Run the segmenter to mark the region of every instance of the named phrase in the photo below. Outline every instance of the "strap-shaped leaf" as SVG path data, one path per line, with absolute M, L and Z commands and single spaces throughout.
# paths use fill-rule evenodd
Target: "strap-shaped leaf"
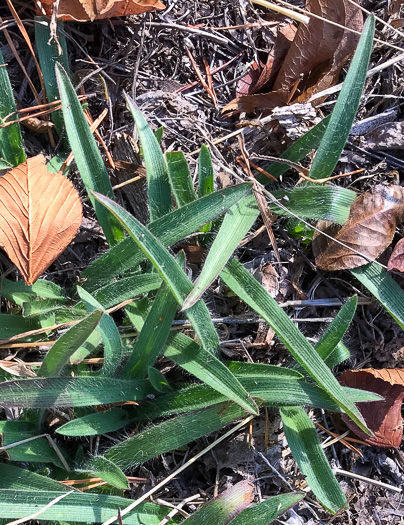
M 343 392 L 342 388 L 327 366 L 303 335 L 270 295 L 238 261 L 233 258 L 221 274 L 221 278 L 237 295 L 260 315 L 272 328 L 298 362 L 306 371 L 330 396 L 365 432 L 369 432 L 359 411 L 350 398 Z
M 194 187 L 190 171 L 184 154 L 180 151 L 173 152 L 168 152 L 165 154 L 171 188 L 178 207 L 181 207 L 196 200 L 197 196 Z
M 171 192 L 166 164 L 158 142 L 154 134 L 143 115 L 139 110 L 133 100 L 128 95 L 124 95 L 129 109 L 135 121 L 145 161 L 147 177 L 150 218 L 151 221 L 158 219 L 171 211 Z M 96 190 L 103 194 L 100 190 Z
M 346 499 L 342 490 L 331 469 L 323 450 L 315 428 L 311 420 L 307 415 L 304 410 L 298 407 L 291 407 L 289 408 L 281 408 L 280 413 L 282 418 L 285 435 L 293 455 L 300 469 L 311 489 L 320 501 L 330 512 L 334 513 L 344 506 Z
M 88 338 L 97 326 L 103 314 L 101 310 L 95 310 L 80 322 L 72 327 L 56 341 L 47 354 L 39 370 L 38 375 L 44 377 L 58 376 L 68 363 L 71 356 Z
M 74 89 L 63 67 L 56 63 L 56 74 L 62 105 L 62 110 L 68 138 L 78 169 L 91 201 L 100 224 L 109 244 L 113 245 L 123 239 L 123 232 L 119 224 L 109 212 L 94 199 L 89 191 L 94 190 L 113 198 L 112 186 L 105 166 L 78 99 Z
M 259 214 L 259 212 L 256 202 L 255 197 L 253 195 L 243 198 L 229 210 L 225 216 L 223 222 L 207 256 L 201 273 L 195 283 L 192 291 L 186 299 L 183 305 L 183 311 L 191 307 L 201 296 L 225 266 L 235 249 L 253 225 Z
M 240 199 L 251 193 L 252 184 L 244 183 L 211 194 L 170 213 L 148 225 L 149 230 L 155 235 L 165 247 L 175 243 L 196 231 L 207 222 L 212 220 L 224 213 Z M 128 238 L 112 248 L 93 263 L 83 272 L 82 276 L 85 281 L 82 286 L 90 292 L 99 287 L 110 283 L 112 278 L 131 268 L 135 268 L 145 256 L 139 247 L 132 239 Z
M 372 48 L 375 22 L 374 18 L 371 14 L 367 19 L 359 42 L 344 82 L 325 132 L 321 141 L 310 170 L 310 177 L 314 179 L 328 178 L 331 175 L 345 145 L 359 106 L 360 99 L 365 82 Z
M 280 516 L 297 503 L 304 498 L 304 494 L 294 493 L 289 493 L 276 496 L 267 499 L 244 510 L 234 519 L 230 523 L 230 525 L 256 525 L 265 524 L 267 525 Z

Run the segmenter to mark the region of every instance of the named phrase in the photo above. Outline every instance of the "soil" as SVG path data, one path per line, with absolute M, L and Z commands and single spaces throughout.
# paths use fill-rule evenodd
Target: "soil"
M 266 21 L 282 22 L 282 17 L 254 7 L 244 0 L 166 0 L 167 11 L 143 16 L 97 21 L 91 24 L 65 23 L 71 69 L 89 97 L 89 108 L 94 119 L 107 107 L 109 113 L 99 130 L 115 160 L 135 162 L 136 158 L 136 136 L 132 139 L 134 126 L 123 99 L 124 91 L 132 96 L 153 128 L 164 127 L 162 146 L 165 151 L 182 150 L 186 155 L 192 173 L 196 173 L 198 150 L 203 143 L 210 146 L 213 158 L 217 189 L 245 179 L 245 173 L 235 159 L 241 154 L 237 137 L 222 138 L 239 130 L 239 119 L 223 120 L 220 111 L 235 95 L 236 82 L 246 71 L 259 50 L 268 49 L 274 42 L 275 29 L 271 26 L 211 31 L 216 28 Z M 348 272 L 336 272 L 326 275 L 313 269 L 311 250 L 299 241 L 289 239 L 285 219 L 278 219 L 273 226 L 283 265 L 277 264 L 265 229 L 238 250 L 238 256 L 280 303 L 305 299 L 331 299 L 358 294 L 362 301 L 345 340 L 352 357 L 335 371 L 337 378 L 345 368 L 404 367 L 404 335 L 397 325 Z M 251 447 L 247 431 L 243 431 L 215 448 L 167 486 L 157 497 L 175 505 L 194 494 L 197 499 L 183 508 L 188 512 L 236 482 L 245 479 L 255 481 L 256 501 L 297 488 L 308 491 L 287 446 L 277 411 L 269 411 L 269 448 L 264 441 L 265 415 L 253 421 Z M 323 523 L 369 525 L 404 523 L 404 506 L 401 493 L 372 482 L 381 482 L 394 488 L 403 486 L 404 466 L 403 451 L 359 446 L 363 458 L 338 442 L 325 450 L 332 464 L 367 479 L 362 481 L 339 475 L 339 480 L 350 501 L 350 507 L 333 518 L 309 496 L 275 523 L 293 525 Z M 358 121 L 392 110 L 390 124 L 396 131 L 377 134 L 351 136 L 337 169 L 340 173 L 365 168 L 361 175 L 338 180 L 336 184 L 361 192 L 380 182 L 399 182 L 404 172 L 402 125 L 403 62 L 397 62 L 373 76 L 367 83 L 358 114 Z M 277 116 L 270 126 L 244 129 L 245 148 L 250 152 L 276 156 L 332 109 L 333 95 L 316 111 L 306 104 L 292 120 L 290 108 L 282 108 L 284 117 Z M 285 365 L 289 362 L 288 353 L 267 326 L 256 323 L 219 326 L 224 355 L 233 359 Z M 67 287 L 75 282 L 80 273 L 107 245 L 88 205 L 85 210 L 85 220 L 76 240 L 48 270 L 45 277 Z M 184 459 L 191 457 L 214 439 L 218 434 L 190 443 L 186 451 L 175 451 L 147 463 L 130 474 L 147 478 L 148 482 L 127 494 L 131 498 L 138 497 L 166 476 Z M 286 310 L 310 341 L 316 341 L 338 311 L 338 306 L 313 306 L 296 308 L 290 305 Z M 0 41 L 19 103 L 25 107 L 35 104 L 31 91 L 4 37 L 0 32 Z M 212 287 L 207 296 L 210 311 L 214 317 L 248 313 L 238 300 L 226 297 L 218 287 Z M 0 12 L 18 51 L 35 85 L 39 86 L 32 58 L 5 5 Z M 130 185 L 119 192 L 119 198 L 142 222 L 147 222 L 147 210 L 138 197 L 145 190 L 141 181 L 136 188 Z M 216 104 L 199 82 L 187 51 L 191 53 L 202 72 L 205 59 L 211 68 L 225 66 L 213 78 L 217 100 Z M 43 153 L 49 158 L 54 154 L 47 137 L 25 130 L 24 137 L 28 155 Z M 369 67 L 374 67 L 398 55 L 400 51 L 376 43 Z M 334 416 L 314 411 L 310 415 L 325 427 L 343 434 L 347 427 Z M 15 0 L 15 4 L 32 38 L 32 12 L 24 2 Z M 367 1 L 365 7 L 387 21 L 389 17 L 387 2 Z M 377 22 L 377 36 L 400 47 L 402 39 Z M 17 277 L 5 255 L 0 254 L 1 272 Z M 188 266 L 193 279 L 200 269 L 201 255 L 197 254 Z M 128 178 L 123 168 L 111 172 L 112 183 L 117 184 Z M 284 179 L 286 185 L 292 185 L 297 178 L 289 171 Z M 397 240 L 404 234 L 401 226 L 397 233 Z M 323 442 L 328 435 L 321 430 L 320 437 Z M 77 187 L 84 191 L 77 176 Z

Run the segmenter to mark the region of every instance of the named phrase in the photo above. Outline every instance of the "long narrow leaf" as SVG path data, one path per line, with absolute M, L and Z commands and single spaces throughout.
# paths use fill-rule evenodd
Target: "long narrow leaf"
M 164 351 L 164 355 L 208 385 L 246 409 L 253 413 L 258 413 L 257 408 L 254 402 L 249 396 L 238 380 L 230 370 L 218 359 L 210 354 L 207 350 L 200 346 L 185 335 L 180 333 L 170 335 L 167 341 L 167 346 Z
M 123 232 L 119 224 L 109 212 L 92 197 L 91 189 L 113 198 L 112 186 L 102 158 L 84 115 L 83 111 L 74 89 L 66 73 L 61 65 L 56 63 L 56 74 L 62 105 L 62 109 L 68 138 L 76 163 L 100 224 L 110 245 L 114 245 L 124 237 Z
M 244 510 L 234 519 L 230 523 L 230 525 L 267 525 L 280 516 L 297 503 L 304 498 L 304 494 L 294 493 L 289 493 L 276 496 L 267 499 Z
M 12 166 L 16 166 L 25 161 L 26 158 L 19 124 L 17 123 L 4 128 L 0 128 L 0 159 Z M 2 119 L 8 115 L 13 114 L 17 117 L 15 101 L 12 88 L 2 53 L 0 52 L 0 123 L 2 123 Z M 0 167 L 3 169 L 8 165 Z
M 239 297 L 264 318 L 299 363 L 306 371 L 346 412 L 365 432 L 369 432 L 359 411 L 352 401 L 343 391 L 338 382 L 319 355 L 313 349 L 309 342 L 269 294 L 240 263 L 233 258 L 220 275 L 224 281 Z
M 403 330 L 404 328 L 404 291 L 393 279 L 379 264 L 374 262 L 351 270 L 351 272 L 369 291 L 384 307 L 388 312 L 396 321 Z
M 187 204 L 196 200 L 197 196 L 194 188 L 190 171 L 185 157 L 183 153 L 179 151 L 165 153 L 170 183 L 174 197 L 179 208 Z
M 374 18 L 371 14 L 367 19 L 357 48 L 326 130 L 322 139 L 310 170 L 310 177 L 314 179 L 328 178 L 331 175 L 345 145 L 359 106 L 360 99 L 366 79 L 367 71 L 372 48 L 375 22 Z
M 62 370 L 68 363 L 71 356 L 88 338 L 97 326 L 103 314 L 101 310 L 95 310 L 79 323 L 69 329 L 66 333 L 62 335 L 49 351 L 44 360 L 38 372 L 38 375 L 44 377 L 58 376 Z
M 280 413 L 282 418 L 285 434 L 288 444 L 297 463 L 308 484 L 321 503 L 331 512 L 334 513 L 340 509 L 346 502 L 345 496 L 340 486 L 333 473 L 321 446 L 316 430 L 312 422 L 303 409 L 295 407 L 281 408 Z
M 165 247 L 175 243 L 196 231 L 208 221 L 212 220 L 224 213 L 240 199 L 252 192 L 252 186 L 249 182 L 216 192 L 170 213 L 148 225 L 150 232 L 157 237 Z M 121 274 L 126 270 L 136 267 L 145 257 L 141 250 L 131 237 L 123 241 L 118 245 L 113 247 L 87 268 L 82 275 L 84 281 L 82 286 L 91 292 L 99 287 L 110 283 L 112 278 Z
M 167 284 L 175 297 L 178 303 L 182 306 L 185 299 L 192 289 L 192 284 L 173 256 L 169 253 L 155 236 L 151 232 L 124 209 L 106 197 L 97 193 L 94 193 L 95 198 L 114 214 L 128 232 L 132 238 L 150 261 Z M 211 321 L 209 313 L 204 302 L 200 300 L 191 308 L 187 311 L 187 315 L 194 327 L 203 345 L 213 353 L 218 354 L 220 351 L 219 347 L 220 343 L 215 329 Z
M 234 251 L 243 238 L 248 232 L 253 225 L 259 215 L 259 211 L 254 196 L 249 196 L 241 200 L 230 209 L 225 216 L 223 222 L 207 256 L 201 273 L 194 285 L 193 289 L 186 299 L 182 307 L 183 311 L 192 307 L 219 274 L 226 264 Z
M 69 421 L 57 429 L 56 432 L 62 435 L 79 437 L 102 434 L 116 431 L 126 425 L 129 421 L 128 412 L 119 407 L 114 407 L 104 412 L 97 412 Z
M 153 221 L 163 216 L 171 211 L 171 191 L 168 178 L 167 167 L 158 142 L 154 134 L 150 128 L 146 120 L 132 99 L 128 95 L 124 95 L 129 109 L 135 121 L 141 143 L 146 166 L 150 216 L 150 220 Z
M 27 379 L 21 380 L 14 380 L 0 383 L 0 406 L 6 407 L 35 408 L 63 407 L 72 406 L 78 407 L 104 404 L 125 401 L 132 401 L 144 398 L 153 391 L 148 381 L 128 381 L 102 377 L 68 377 L 65 378 Z
M 121 362 L 123 350 L 120 335 L 117 327 L 112 317 L 104 310 L 99 325 L 100 330 L 104 346 L 104 362 L 100 373 L 101 375 L 110 376 L 114 375 Z M 77 290 L 86 307 L 89 312 L 99 309 L 103 310 L 102 305 L 90 294 L 85 290 L 77 286 Z

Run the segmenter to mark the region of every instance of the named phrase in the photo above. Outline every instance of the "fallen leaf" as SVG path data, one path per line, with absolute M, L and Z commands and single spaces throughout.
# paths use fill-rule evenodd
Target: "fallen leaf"
M 404 369 L 363 369 L 359 370 L 348 370 L 343 373 L 340 379 L 341 384 L 354 388 L 358 388 L 376 393 L 382 396 L 385 400 L 379 401 L 358 403 L 357 405 L 369 429 L 373 432 L 375 436 L 368 436 L 346 415 L 342 416 L 348 427 L 359 437 L 371 445 L 387 448 L 400 446 L 403 433 L 403 422 L 401 414 L 401 407 L 404 396 Z
M 258 109 L 267 110 L 290 103 L 306 101 L 314 94 L 334 85 L 338 80 L 339 74 L 343 66 L 355 50 L 359 39 L 359 35 L 330 24 L 323 20 L 312 16 L 308 24 L 300 24 L 290 47 L 277 74 L 269 93 L 252 94 L 235 98 L 223 109 L 224 116 L 228 117 L 241 112 L 250 113 Z M 306 5 L 307 11 L 323 18 L 359 32 L 363 29 L 363 16 L 360 8 L 352 4 L 347 0 L 307 0 Z M 320 103 L 324 99 L 320 99 L 315 102 Z
M 82 205 L 78 194 L 71 181 L 59 173 L 53 175 L 47 171 L 45 159 L 42 154 L 29 159 L 0 177 L 0 246 L 6 252 L 10 259 L 17 267 L 27 285 L 32 285 L 44 271 L 60 254 L 75 236 L 82 220 Z
M 58 19 L 79 21 L 82 22 L 121 16 L 141 14 L 147 12 L 165 8 L 165 5 L 159 0 L 60 0 L 57 13 Z M 38 6 L 38 13 L 47 16 L 51 16 L 53 8 L 55 4 L 55 0 L 37 0 Z
M 404 273 L 404 238 L 397 243 L 389 260 L 387 265 L 389 271 L 396 270 Z
M 316 227 L 323 232 L 335 238 L 345 246 L 331 240 L 317 231 L 314 233 L 312 246 L 316 264 L 318 268 L 328 271 L 332 271 L 355 268 L 366 264 L 370 261 L 355 252 L 358 252 L 371 260 L 376 259 L 392 242 L 397 222 L 401 219 L 404 213 L 404 189 L 397 185 L 386 186 L 382 185 L 378 185 L 356 198 L 351 208 L 347 222 L 341 227 L 321 220 Z

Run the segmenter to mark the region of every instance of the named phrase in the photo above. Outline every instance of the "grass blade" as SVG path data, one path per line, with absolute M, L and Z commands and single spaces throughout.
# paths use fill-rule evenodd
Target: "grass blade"
M 167 152 L 165 156 L 167 164 L 169 178 L 171 189 L 179 209 L 183 206 L 196 200 L 197 198 L 188 164 L 184 155 L 181 151 L 177 151 L 173 152 Z
M 124 470 L 140 464 L 156 456 L 184 446 L 188 443 L 203 436 L 220 429 L 235 419 L 244 415 L 245 411 L 239 406 L 233 403 L 223 403 L 200 411 L 182 415 L 154 426 L 137 434 L 123 442 L 115 445 L 105 452 L 105 456 Z
M 310 177 L 314 179 L 328 178 L 331 175 L 340 157 L 347 140 L 359 106 L 360 99 L 366 79 L 367 72 L 372 46 L 375 22 L 374 18 L 372 15 L 367 18 L 361 37 L 342 87 L 326 130 L 321 141 L 310 170 Z
M 259 215 L 259 211 L 254 196 L 248 196 L 241 200 L 231 208 L 225 216 L 223 222 L 207 256 L 201 273 L 195 283 L 192 292 L 188 295 L 181 309 L 185 310 L 193 306 L 219 274 L 226 264 L 234 251 L 243 238 L 251 228 Z
M 170 331 L 172 322 L 179 304 L 164 281 L 154 300 L 152 306 L 138 337 L 132 349 L 132 352 L 121 373 L 121 377 L 136 379 L 146 378 L 148 367 L 153 365 L 165 343 Z
M 55 64 L 59 63 L 68 74 L 69 72 L 69 67 L 67 46 L 65 37 L 63 33 L 63 22 L 58 20 L 56 31 L 57 37 L 62 53 L 59 55 L 59 48 L 55 39 L 51 34 L 50 26 L 48 19 L 41 17 L 36 17 L 34 25 L 35 27 L 35 41 L 38 52 L 39 61 L 46 89 L 46 95 L 48 103 L 59 99 L 59 93 L 55 71 Z M 63 115 L 61 110 L 51 112 L 51 117 L 59 137 L 65 135 Z M 65 146 L 68 147 L 67 138 L 64 137 Z
M 202 144 L 199 156 L 198 163 L 199 168 L 198 171 L 198 196 L 202 197 L 214 192 L 214 172 L 210 152 L 208 147 Z
M 280 516 L 297 503 L 304 498 L 304 494 L 294 493 L 290 493 L 269 498 L 244 510 L 230 522 L 230 525 L 267 525 Z
M 124 472 L 111 461 L 102 456 L 94 456 L 82 469 L 90 473 L 90 477 L 99 477 L 115 488 L 125 490 L 129 489 L 129 484 Z
M 156 269 L 162 278 L 167 284 L 179 304 L 182 305 L 185 299 L 192 289 L 192 284 L 173 256 L 168 252 L 154 235 L 144 226 L 125 210 L 111 200 L 99 194 L 93 195 L 101 202 L 114 214 Z M 196 332 L 203 346 L 212 353 L 218 355 L 220 352 L 220 344 L 218 336 L 210 317 L 207 307 L 203 301 L 199 300 L 193 307 L 188 309 L 186 313 Z
M 404 330 L 404 293 L 402 289 L 384 269 L 378 264 L 372 261 L 372 263 L 350 270 L 352 274 L 356 277 L 383 306 L 399 325 Z
M 170 212 L 172 208 L 171 199 L 171 192 L 166 164 L 158 142 L 155 136 L 144 117 L 137 107 L 134 101 L 127 95 L 125 95 L 127 105 L 134 119 L 139 135 L 146 167 L 149 200 L 150 220 L 154 221 L 159 218 Z M 100 190 L 95 190 L 110 196 Z
M 194 232 L 208 221 L 212 220 L 224 213 L 240 199 L 251 193 L 252 184 L 246 183 L 216 192 L 170 213 L 148 225 L 150 232 L 159 239 L 165 247 L 175 243 Z M 90 292 L 105 284 L 109 284 L 114 276 L 120 275 L 126 270 L 136 267 L 145 257 L 142 251 L 132 239 L 128 237 L 118 245 L 112 248 L 93 263 L 82 274 L 83 279 L 86 279 L 82 286 Z
M 109 212 L 92 197 L 91 189 L 113 198 L 113 191 L 107 171 L 78 99 L 74 89 L 66 73 L 61 65 L 56 63 L 56 74 L 62 105 L 63 116 L 70 145 L 79 171 L 100 224 L 109 244 L 114 245 L 125 237 L 119 224 Z
M 71 406 L 90 406 L 125 401 L 132 401 L 144 398 L 153 391 L 148 381 L 128 381 L 102 377 L 67 377 L 65 378 L 54 378 L 14 380 L 0 383 L 0 406 L 7 407 L 34 408 L 64 407 Z
M 120 335 L 117 327 L 111 316 L 103 310 L 102 305 L 89 293 L 80 287 L 77 287 L 77 290 L 86 307 L 89 312 L 93 312 L 94 310 L 101 309 L 103 312 L 99 325 L 100 330 L 104 346 L 104 362 L 99 375 L 113 376 L 121 362 L 123 350 Z
M 128 499 L 122 497 L 100 494 L 77 492 L 73 492 L 38 516 L 38 519 L 62 523 L 101 523 L 115 516 L 118 508 L 125 508 L 128 504 Z M 23 518 L 32 515 L 58 497 L 66 494 L 59 484 L 59 490 L 49 491 L 32 491 L 28 479 L 23 490 L 0 489 L 0 514 L 2 518 L 13 519 Z M 150 503 L 144 503 L 137 506 L 133 512 L 127 514 L 123 519 L 123 525 L 158 525 L 168 513 L 170 509 Z M 34 474 L 27 471 L 22 471 L 28 474 Z M 41 476 L 44 480 L 48 478 Z
M 57 429 L 56 432 L 61 435 L 77 437 L 104 434 L 118 430 L 127 424 L 129 420 L 128 416 L 128 412 L 123 409 L 118 407 L 114 407 L 104 412 L 97 412 L 69 421 Z
M 285 435 L 293 455 L 300 469 L 311 489 L 319 500 L 330 512 L 334 513 L 340 509 L 346 502 L 345 496 L 340 486 L 333 473 L 321 446 L 316 430 L 312 422 L 302 408 L 282 408 L 280 411 L 283 423 Z
M 38 372 L 38 376 L 43 377 L 48 377 L 57 376 L 61 373 L 63 369 L 68 363 L 71 356 L 87 339 L 96 328 L 103 314 L 101 310 L 95 310 L 79 323 L 69 329 L 66 333 L 61 336 L 48 352 Z
M 369 432 L 359 411 L 352 401 L 343 391 L 341 387 L 324 362 L 299 330 L 275 301 L 243 266 L 233 258 L 221 274 L 222 279 L 236 294 L 262 317 L 275 332 L 298 362 L 306 371 L 335 401 L 365 432 Z
M 26 160 L 19 123 L 16 123 L 4 128 L 0 128 L 0 159 L 2 159 L 12 166 L 17 166 Z M 12 88 L 2 53 L 0 52 L 0 91 L 1 95 L 0 100 L 0 123 L 2 123 L 2 119 L 8 115 L 13 113 L 17 115 L 15 102 Z
M 238 404 L 248 411 L 257 414 L 258 410 L 254 402 L 249 396 L 238 380 L 230 370 L 218 359 L 209 352 L 182 333 L 170 334 L 167 342 L 167 346 L 164 351 L 164 355 L 208 385 L 231 400 Z
M 238 514 L 248 506 L 254 500 L 254 488 L 251 482 L 246 481 L 242 481 L 227 489 L 205 505 L 202 506 L 183 522 L 184 525 L 202 525 L 227 524 Z

